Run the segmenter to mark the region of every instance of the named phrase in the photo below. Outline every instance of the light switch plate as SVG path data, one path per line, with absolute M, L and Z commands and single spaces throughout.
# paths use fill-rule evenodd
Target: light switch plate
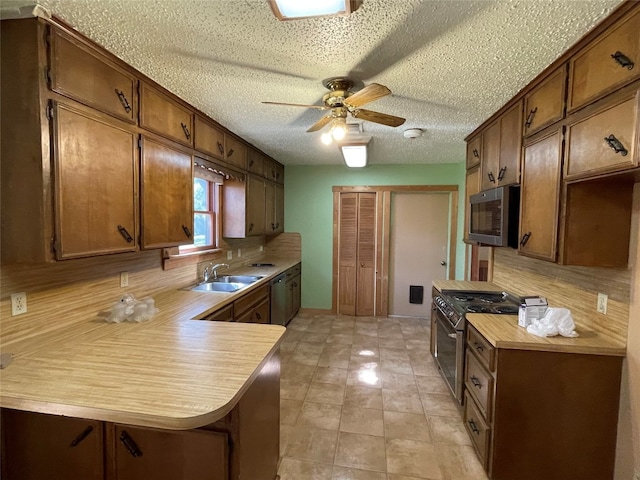
M 232 260 L 233 256 L 232 251 L 230 250 L 228 251 L 227 252 L 227 260 Z
M 126 287 L 129 285 L 128 272 L 125 271 L 120 273 L 120 286 L 121 288 Z
M 241 248 L 238 248 L 237 252 L 237 256 L 240 258 L 242 255 Z

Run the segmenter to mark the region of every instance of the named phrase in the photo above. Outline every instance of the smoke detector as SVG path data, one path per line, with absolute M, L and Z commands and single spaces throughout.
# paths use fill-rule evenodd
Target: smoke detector
M 404 130 L 403 135 L 404 137 L 409 139 L 413 139 L 417 138 L 421 136 L 423 132 L 423 130 L 418 128 L 411 128 L 413 129 L 408 129 Z

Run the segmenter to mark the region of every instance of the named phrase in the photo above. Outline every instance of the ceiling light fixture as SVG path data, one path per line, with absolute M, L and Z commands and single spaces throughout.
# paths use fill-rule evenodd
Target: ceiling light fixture
M 406 138 L 410 139 L 414 139 L 419 137 L 423 135 L 423 130 L 418 128 L 410 128 L 412 129 L 408 129 L 404 130 L 403 135 Z
M 366 167 L 368 158 L 367 152 L 368 144 L 368 140 L 361 140 L 357 141 L 338 144 L 345 163 L 347 167 L 354 168 Z
M 356 10 L 361 4 L 363 0 L 319 0 L 311 1 L 289 0 L 267 0 L 272 9 L 275 16 L 281 21 L 318 17 L 348 15 Z

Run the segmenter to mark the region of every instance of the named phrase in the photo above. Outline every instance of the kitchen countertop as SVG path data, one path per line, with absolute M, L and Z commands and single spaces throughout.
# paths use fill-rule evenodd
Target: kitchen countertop
M 285 330 L 283 326 L 192 320 L 222 307 L 266 283 L 274 276 L 297 264 L 299 260 L 273 259 L 274 267 L 244 267 L 232 270 L 234 274 L 265 275 L 263 279 L 238 292 L 228 293 L 191 291 L 179 285 L 154 296 L 158 313 L 147 322 L 112 324 L 94 318 L 48 334 L 32 338 L 19 345 L 9 366 L 0 371 L 0 407 L 167 429 L 192 429 L 209 424 L 225 416 L 233 407 L 277 349 Z
M 621 356 L 626 355 L 626 345 L 620 343 L 609 337 L 603 332 L 596 332 L 581 325 L 578 318 L 574 318 L 579 337 L 569 338 L 560 336 L 550 337 L 541 337 L 528 333 L 525 328 L 518 326 L 518 315 L 474 314 L 466 314 L 467 321 L 472 325 L 496 348 L 546 351 L 553 352 Z M 502 288 L 490 282 L 481 282 L 436 280 L 432 283 L 436 289 L 495 291 L 503 291 Z

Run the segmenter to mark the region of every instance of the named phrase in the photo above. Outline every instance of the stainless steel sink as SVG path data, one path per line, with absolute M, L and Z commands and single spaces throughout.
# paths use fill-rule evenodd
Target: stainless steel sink
M 254 276 L 232 275 L 221 275 L 214 279 L 209 280 L 210 282 L 221 283 L 234 283 L 251 284 L 261 279 L 261 276 Z
M 190 288 L 190 290 L 198 291 L 213 292 L 233 292 L 249 285 L 245 283 L 219 282 L 208 282 L 206 283 L 202 283 Z

